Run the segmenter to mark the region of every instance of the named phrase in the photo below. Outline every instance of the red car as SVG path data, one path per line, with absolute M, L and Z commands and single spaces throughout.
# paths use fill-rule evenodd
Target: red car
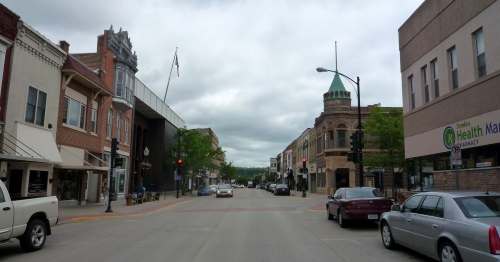
M 393 202 L 382 194 L 378 189 L 369 187 L 355 187 L 351 188 L 339 188 L 333 196 L 328 196 L 329 201 L 326 205 L 327 218 L 330 220 L 337 218 L 339 223 L 342 228 L 346 227 L 350 221 L 378 221 L 382 213 L 390 211 L 393 204 Z

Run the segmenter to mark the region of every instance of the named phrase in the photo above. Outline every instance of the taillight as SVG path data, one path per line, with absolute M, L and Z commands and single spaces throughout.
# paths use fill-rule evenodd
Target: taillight
M 356 209 L 357 207 L 356 203 L 354 202 L 347 202 L 346 205 L 345 209 L 348 210 L 352 209 Z
M 496 255 L 500 255 L 500 237 L 497 230 L 495 226 L 491 226 L 489 230 L 489 239 L 490 249 L 490 253 Z

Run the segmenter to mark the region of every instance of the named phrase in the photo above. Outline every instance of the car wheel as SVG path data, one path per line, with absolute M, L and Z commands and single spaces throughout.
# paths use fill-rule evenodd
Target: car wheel
M 461 256 L 460 255 L 455 245 L 450 241 L 446 240 L 441 244 L 440 249 L 439 257 L 441 262 L 462 262 Z
M 391 230 L 387 222 L 383 222 L 382 225 L 381 234 L 384 246 L 388 249 L 394 249 L 396 244 L 395 243 L 392 235 Z
M 338 213 L 338 221 L 341 228 L 346 228 L 347 226 L 347 220 L 343 218 L 343 217 L 340 211 Z
M 21 247 L 24 250 L 30 252 L 40 250 L 44 245 L 46 238 L 46 228 L 44 223 L 37 219 L 29 221 L 26 230 L 23 235 L 19 238 Z
M 329 220 L 333 220 L 333 216 L 330 212 L 328 205 L 326 209 L 327 215 L 327 219 Z

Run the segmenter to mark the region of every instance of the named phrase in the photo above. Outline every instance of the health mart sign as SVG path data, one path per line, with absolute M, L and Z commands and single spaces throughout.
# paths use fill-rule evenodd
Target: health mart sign
M 462 150 L 473 147 L 483 146 L 500 142 L 500 110 L 497 110 L 467 119 L 438 128 L 410 137 L 405 138 L 405 157 L 409 158 L 445 152 L 449 152 L 452 146 L 456 144 L 460 146 Z

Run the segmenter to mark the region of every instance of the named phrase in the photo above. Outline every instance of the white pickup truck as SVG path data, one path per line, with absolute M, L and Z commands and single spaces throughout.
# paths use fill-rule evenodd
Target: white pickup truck
M 3 182 L 0 182 L 0 245 L 13 242 L 9 239 L 18 238 L 22 249 L 29 252 L 41 249 L 44 245 L 47 235 L 51 235 L 51 227 L 57 224 L 58 220 L 58 199 L 54 196 L 11 201 L 11 199 L 6 187 Z

